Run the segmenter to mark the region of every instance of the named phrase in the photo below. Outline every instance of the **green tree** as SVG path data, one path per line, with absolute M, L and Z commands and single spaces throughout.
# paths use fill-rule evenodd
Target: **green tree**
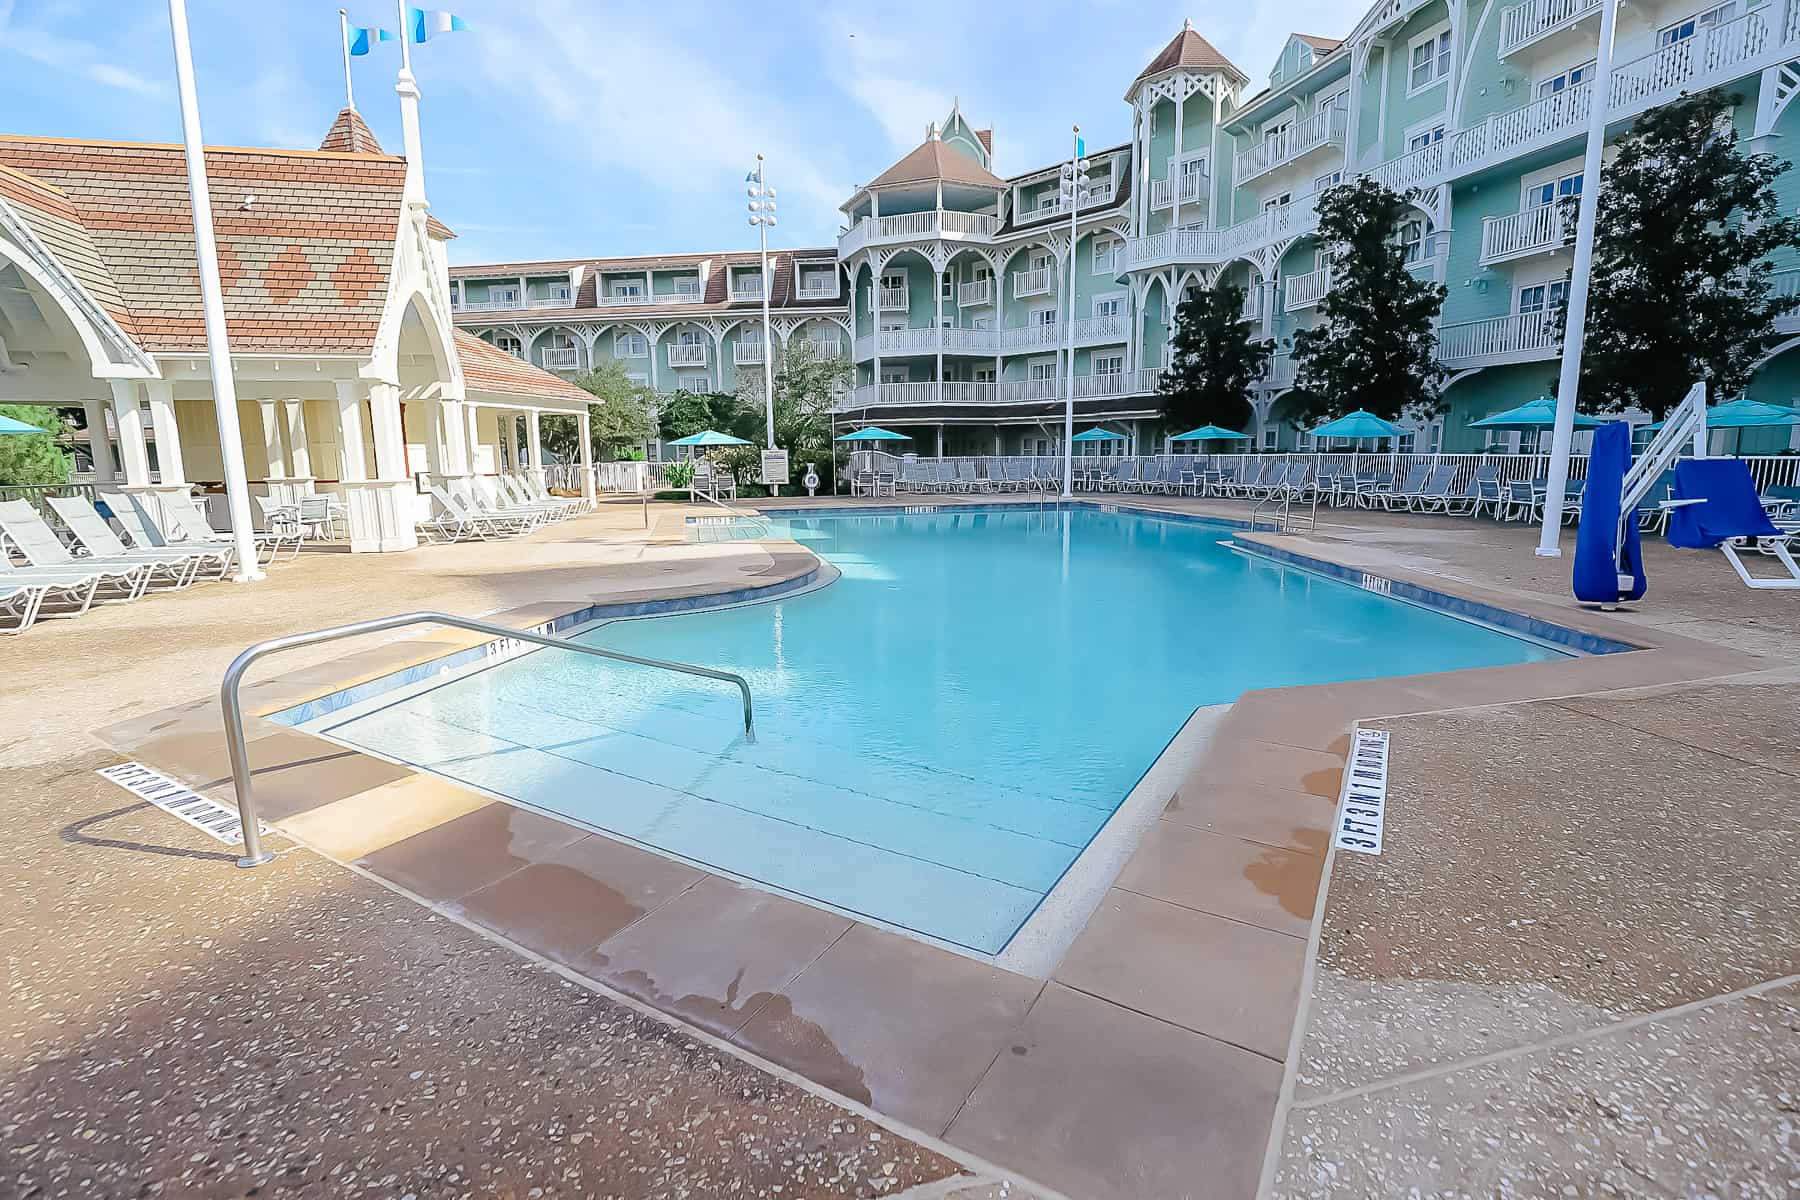
M 701 432 L 712 426 L 715 416 L 711 398 L 705 394 L 677 391 L 663 398 L 660 415 L 660 435 L 668 441 Z
M 54 408 L 34 405 L 0 404 L 0 414 L 47 431 L 42 434 L 0 435 L 0 485 L 60 484 L 68 481 L 72 465 L 70 457 L 58 443 L 64 428 L 63 419 Z
M 1366 177 L 1328 189 L 1319 199 L 1318 236 L 1331 272 L 1331 286 L 1320 305 L 1318 325 L 1295 333 L 1296 396 L 1292 411 L 1302 422 L 1328 418 L 1363 409 L 1390 420 L 1404 415 L 1425 416 L 1440 410 L 1439 388 L 1447 372 L 1437 359 L 1435 326 L 1447 289 L 1409 272 L 1396 234 L 1409 206 L 1406 197 Z
M 804 462 L 811 461 L 826 466 L 832 458 L 831 414 L 834 403 L 849 387 L 855 371 L 850 360 L 839 355 L 821 353 L 805 338 L 793 338 L 779 355 L 774 376 L 774 417 L 776 445 L 788 450 L 796 472 L 802 471 Z M 766 422 L 761 371 L 739 371 L 736 402 L 754 432 L 737 434 L 762 445 L 766 438 Z
M 1240 319 L 1246 291 L 1221 277 L 1211 289 L 1200 289 L 1178 305 L 1171 367 L 1162 374 L 1159 390 L 1168 419 L 1183 431 L 1209 424 L 1240 431 L 1251 419 L 1251 387 L 1262 375 L 1273 348 L 1270 343 L 1253 339 L 1250 325 Z
M 1800 246 L 1800 219 L 1784 212 L 1773 183 L 1792 166 L 1770 154 L 1745 154 L 1729 117 L 1742 98 L 1713 89 L 1651 109 L 1618 141 L 1616 159 L 1603 170 L 1581 370 L 1581 407 L 1607 412 L 1639 407 L 1661 419 L 1700 377 L 1715 397 L 1732 395 L 1747 386 L 1758 364 L 1781 339 L 1776 320 L 1800 306 L 1800 296 L 1773 295 L 1770 254 Z M 1567 318 L 1565 308 L 1552 316 L 1560 331 Z M 1572 233 L 1575 214 L 1571 205 L 1564 220 Z
M 614 458 L 631 448 L 640 447 L 651 438 L 654 429 L 655 395 L 648 387 L 630 378 L 622 364 L 614 360 L 604 360 L 574 379 L 575 384 L 596 397 L 598 402 L 590 406 L 592 434 L 598 458 Z

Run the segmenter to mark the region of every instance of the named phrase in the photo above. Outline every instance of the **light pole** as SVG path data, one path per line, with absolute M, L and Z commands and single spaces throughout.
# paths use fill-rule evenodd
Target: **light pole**
M 195 85 L 185 0 L 169 0 L 169 6 L 191 206 L 194 220 L 197 260 L 215 411 L 220 438 L 221 460 L 238 566 L 235 580 L 245 582 L 263 579 L 255 546 L 235 387 L 219 273 L 214 228 Z
M 1068 300 L 1064 315 L 1065 328 L 1065 378 L 1062 499 L 1072 499 L 1072 467 L 1073 401 L 1075 350 L 1074 319 L 1076 300 L 1076 264 L 1078 207 L 1081 188 L 1089 182 L 1087 174 L 1088 163 L 1084 156 L 1084 143 L 1076 124 L 1072 129 L 1072 159 L 1061 169 L 1061 200 L 1070 208 L 1069 245 L 1066 267 L 1068 283 Z
M 1610 86 L 1610 75 L 1614 38 L 1616 0 L 1603 0 L 1594 81 L 1588 85 L 1590 110 L 1573 260 L 1566 304 L 1566 319 L 1541 534 L 1536 552 L 1539 557 L 1558 557 L 1561 553 L 1560 540 L 1584 340 Z
M 762 358 L 765 398 L 767 446 L 772 450 L 776 448 L 774 420 L 771 309 L 772 280 L 769 272 L 767 237 L 768 229 L 776 224 L 776 190 L 765 182 L 763 154 L 757 153 L 756 168 L 749 178 L 748 197 L 749 224 L 758 228 L 760 237 L 762 300 Z

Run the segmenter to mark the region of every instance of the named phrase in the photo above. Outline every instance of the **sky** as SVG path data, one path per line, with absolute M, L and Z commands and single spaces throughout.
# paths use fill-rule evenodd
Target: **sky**
M 1232 3 L 1167 0 L 888 0 L 732 0 L 443 0 L 472 27 L 415 47 L 428 193 L 434 213 L 461 235 L 450 247 L 454 264 L 755 248 L 755 232 L 745 221 L 744 176 L 762 151 L 779 201 L 772 246 L 833 246 L 844 203 L 857 187 L 917 145 L 958 99 L 973 124 L 996 128 L 996 170 L 1004 176 L 1047 165 L 1067 154 L 1070 125 L 1079 123 L 1091 148 L 1128 140 L 1132 115 L 1123 91 L 1187 18 L 1260 87 L 1290 31 L 1343 37 L 1367 8 L 1369 0 L 1260 0 Z M 0 133 L 171 142 L 181 138 L 165 0 L 0 0 Z M 189 0 L 203 129 L 208 143 L 314 149 L 345 99 L 337 9 L 343 3 L 353 24 L 397 26 L 396 7 L 384 0 Z M 358 108 L 389 153 L 402 149 L 394 85 L 398 43 L 352 61 Z

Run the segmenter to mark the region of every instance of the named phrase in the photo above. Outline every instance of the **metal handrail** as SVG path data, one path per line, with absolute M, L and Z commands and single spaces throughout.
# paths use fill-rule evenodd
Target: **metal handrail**
M 223 676 L 220 694 L 245 853 L 236 864 L 249 869 L 272 860 L 274 855 L 261 849 L 239 693 L 241 678 L 257 660 L 278 652 L 416 624 L 438 624 L 632 664 L 709 678 L 734 684 L 742 693 L 745 739 L 755 742 L 752 693 L 746 679 L 734 673 L 690 664 L 647 658 L 528 631 L 438 612 L 425 611 L 391 616 L 263 641 L 249 647 L 235 658 Z

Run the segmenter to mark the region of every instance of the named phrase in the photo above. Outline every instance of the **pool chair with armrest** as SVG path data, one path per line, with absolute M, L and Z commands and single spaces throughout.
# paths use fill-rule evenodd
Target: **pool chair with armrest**
M 213 529 L 191 496 L 160 494 L 155 501 L 156 510 L 148 514 L 154 521 L 160 511 L 159 527 L 167 541 L 178 545 L 211 546 L 234 541 L 232 535 Z M 298 552 L 299 536 L 297 532 L 272 529 L 251 533 L 261 562 L 272 563 L 286 544 L 294 543 Z
M 570 514 L 567 507 L 558 501 L 519 501 L 501 489 L 497 481 L 485 476 L 472 476 L 467 483 L 478 508 L 484 512 L 518 514 L 535 518 L 539 526 L 561 520 Z
M 460 528 L 470 535 L 486 538 L 516 535 L 535 527 L 532 520 L 517 516 L 503 516 L 486 512 L 451 492 L 440 484 L 432 484 L 428 491 L 444 514 L 452 519 L 451 527 Z
M 1455 468 L 1441 466 L 1432 469 L 1424 485 L 1419 492 L 1408 500 L 1408 510 L 1421 513 L 1428 513 L 1438 511 L 1449 512 L 1451 502 L 1462 500 L 1462 496 L 1455 489 Z
M 500 535 L 492 523 L 476 516 L 439 485 L 433 485 L 430 490 L 432 505 L 431 514 L 414 522 L 416 529 L 427 542 L 438 543 L 484 540 Z
M 1498 466 L 1488 465 L 1479 468 L 1471 482 L 1469 492 L 1473 502 L 1469 510 L 1471 515 L 1480 516 L 1484 508 L 1491 508 L 1494 518 L 1499 521 L 1505 500 L 1505 492 L 1499 476 L 1500 470 Z
M 161 564 L 133 558 L 119 560 L 77 556 L 71 553 L 30 502 L 22 500 L 0 501 L 0 535 L 25 558 L 30 567 L 12 574 L 11 578 L 18 581 L 36 574 L 41 578 L 98 575 L 98 588 L 115 592 L 108 600 L 133 600 L 144 594 Z
M 1800 568 L 1792 554 L 1796 533 L 1777 526 L 1764 508 L 1747 465 L 1737 458 L 1686 459 L 1675 464 L 1674 497 L 1664 503 L 1671 511 L 1668 534 L 1670 545 L 1683 548 L 1717 548 L 1722 552 L 1745 586 L 1758 590 L 1800 590 Z M 1746 549 L 1759 550 L 1777 559 L 1785 574 L 1780 576 L 1754 576 L 1744 564 L 1739 552 Z
M 491 482 L 502 500 L 514 507 L 539 507 L 550 513 L 553 520 L 564 520 L 574 517 L 585 509 L 585 501 L 564 497 L 552 496 L 536 497 L 511 476 L 497 475 Z
M 964 458 L 956 461 L 956 477 L 954 491 L 965 493 L 984 492 L 992 490 L 990 482 L 980 476 L 976 460 Z
M 469 479 L 460 492 L 453 483 L 444 489 L 454 496 L 460 496 L 468 510 L 478 515 L 501 521 L 516 522 L 522 526 L 522 532 L 531 532 L 552 521 L 552 514 L 549 509 L 538 506 L 523 506 L 501 503 L 493 489 L 481 486 L 486 480 Z
M 1410 508 L 1413 500 L 1424 492 L 1425 486 L 1431 475 L 1432 469 L 1431 464 L 1420 464 L 1412 466 L 1401 483 L 1379 495 L 1380 502 L 1389 512 Z
M 7 551 L 0 545 L 0 610 L 14 618 L 14 623 L 0 632 L 22 633 L 38 620 L 74 617 L 84 614 L 96 600 L 105 576 L 100 570 L 81 566 L 68 569 L 45 569 L 13 566 Z
M 234 556 L 232 550 L 214 547 L 168 545 L 136 549 L 126 546 L 89 501 L 81 496 L 48 498 L 48 502 L 60 520 L 90 557 L 119 561 L 137 561 L 152 563 L 159 572 L 180 577 L 179 587 L 191 584 L 203 569 L 211 571 L 216 567 L 216 578 L 224 578 Z

